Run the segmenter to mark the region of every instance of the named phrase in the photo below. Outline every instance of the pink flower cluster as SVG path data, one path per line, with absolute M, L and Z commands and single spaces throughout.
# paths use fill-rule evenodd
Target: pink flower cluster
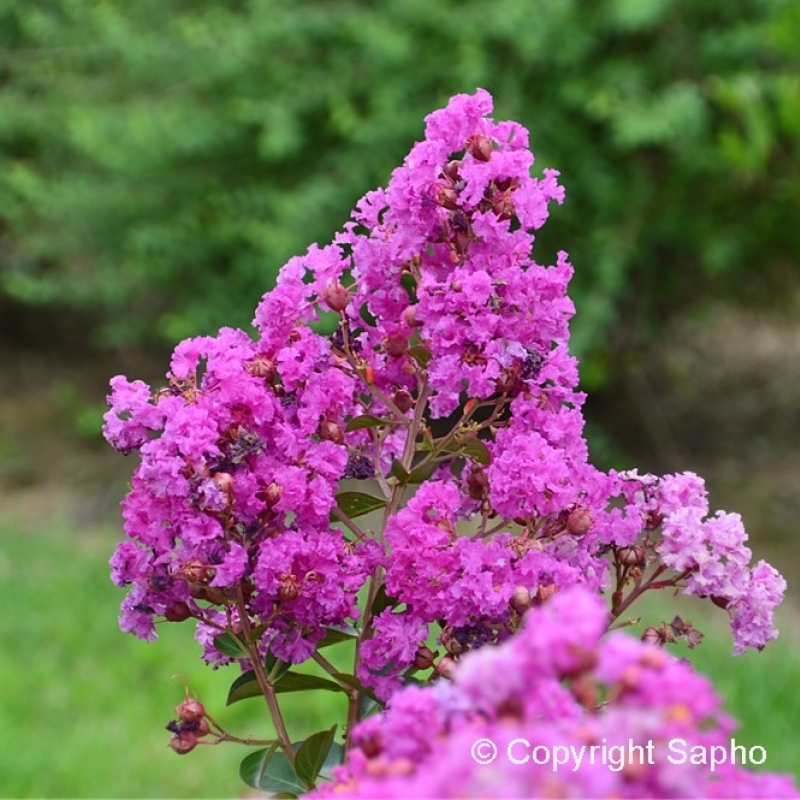
M 213 635 L 229 630 L 246 606 L 263 638 L 275 654 L 293 663 L 307 659 L 329 625 L 341 625 L 358 617 L 356 594 L 366 578 L 371 542 L 347 547 L 342 537 L 331 531 L 329 519 L 338 483 L 348 468 L 348 449 L 338 436 L 324 435 L 331 422 L 354 412 L 354 380 L 340 370 L 328 375 L 326 354 L 308 350 L 298 361 L 295 341 L 267 354 L 243 332 L 225 329 L 216 336 L 185 341 L 175 350 L 167 385 L 153 394 L 143 383 L 118 377 L 112 381 L 111 410 L 107 416 L 106 437 L 122 452 L 138 449 L 141 459 L 123 507 L 127 537 L 110 562 L 115 583 L 133 586 L 122 607 L 121 627 L 146 639 L 155 638 L 154 617 L 177 621 L 191 617 L 200 621 L 199 638 L 205 643 L 208 660 L 224 662 L 227 657 L 213 648 Z M 293 378 L 276 387 L 271 378 L 286 363 Z
M 605 797 L 634 798 L 771 798 L 799 796 L 790 777 L 742 769 L 742 760 L 763 761 L 761 748 L 750 751 L 732 740 L 733 722 L 722 713 L 710 682 L 684 662 L 619 632 L 601 639 L 609 619 L 600 598 L 578 587 L 560 593 L 528 615 L 519 633 L 507 643 L 466 656 L 451 679 L 428 688 L 409 687 L 395 694 L 383 714 L 360 723 L 346 765 L 336 769 L 332 783 L 324 784 L 314 797 L 380 798 Z
M 109 442 L 123 453 L 138 452 L 139 461 L 124 507 L 126 537 L 111 560 L 113 581 L 130 588 L 122 608 L 121 627 L 145 639 L 155 638 L 155 622 L 194 619 L 206 659 L 215 665 L 267 654 L 295 664 L 311 658 L 330 626 L 345 626 L 356 639 L 356 675 L 362 686 L 393 705 L 386 719 L 365 722 L 342 785 L 352 779 L 359 796 L 388 792 L 386 796 L 484 794 L 500 779 L 504 795 L 543 791 L 560 776 L 496 765 L 487 771 L 467 762 L 468 740 L 526 730 L 540 742 L 614 740 L 621 733 L 659 738 L 675 732 L 713 743 L 728 729 L 705 682 L 675 660 L 616 636 L 598 645 L 598 637 L 643 591 L 667 587 L 710 598 L 730 615 L 737 653 L 775 638 L 772 614 L 786 587 L 780 575 L 763 561 L 753 568 L 740 518 L 729 514 L 710 516 L 704 486 L 697 476 L 602 472 L 589 463 L 576 361 L 570 354 L 568 323 L 574 309 L 565 291 L 573 270 L 563 252 L 550 267 L 533 261 L 534 235 L 547 219 L 549 202 L 564 199 L 554 170 L 532 179 L 527 132 L 519 124 L 490 120 L 491 97 L 482 91 L 457 97 L 427 118 L 426 132 L 384 189 L 367 194 L 333 243 L 290 260 L 255 312 L 256 339 L 231 328 L 178 345 L 163 388 L 114 377 L 104 431 Z M 657 767 L 625 777 L 600 767 L 569 779 L 588 793 L 657 796 L 691 785 L 718 796 L 783 790 L 781 784 L 727 770 L 704 783 L 692 772 Z M 439 681 L 433 690 L 396 692 L 428 671 L 427 679 L 457 675 L 454 686 Z M 590 598 L 608 587 L 613 597 L 610 618 Z M 591 710 L 602 690 L 614 698 L 614 709 L 599 715 Z M 324 334 L 323 317 L 337 319 L 335 331 Z M 231 639 L 248 647 L 246 654 L 221 644 Z M 368 511 L 383 515 L 381 522 L 363 523 Z
M 734 640 L 734 654 L 742 654 L 748 648 L 762 649 L 766 643 L 777 636 L 773 623 L 773 611 L 783 598 L 787 583 L 774 568 L 762 560 L 754 568 L 750 568 L 752 553 L 745 543 L 748 538 L 739 515 L 721 512 L 711 517 L 704 482 L 691 472 L 659 478 L 628 473 L 620 476 L 630 516 L 642 520 L 643 529 L 660 524 L 661 538 L 655 542 L 654 553 L 661 564 L 686 577 L 679 583 L 684 594 L 711 598 L 715 604 L 727 610 L 730 617 Z

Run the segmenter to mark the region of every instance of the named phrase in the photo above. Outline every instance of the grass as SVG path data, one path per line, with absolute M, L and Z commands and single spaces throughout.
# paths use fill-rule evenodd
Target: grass
M 183 684 L 172 676 L 179 672 L 208 709 L 231 732 L 265 738 L 272 734 L 256 698 L 224 709 L 228 686 L 238 674 L 233 668 L 214 671 L 202 665 L 191 625 L 161 625 L 159 641 L 149 645 L 119 631 L 115 613 L 124 593 L 109 582 L 107 561 L 118 535 L 114 529 L 100 530 L 89 535 L 51 529 L 27 535 L 6 526 L 0 529 L 0 642 L 0 720 L 0 797 L 235 797 L 248 791 L 238 776 L 238 764 L 251 749 L 230 744 L 200 749 L 179 757 L 167 745 L 169 734 L 164 728 L 184 694 Z M 339 715 L 333 697 L 321 706 L 317 695 L 311 704 L 298 706 L 295 698 L 286 718 L 291 730 L 298 738 L 331 725 Z
M 238 763 L 250 750 L 234 745 L 202 748 L 180 758 L 167 747 L 169 733 L 163 728 L 184 693 L 182 682 L 171 677 L 179 672 L 214 716 L 238 735 L 270 736 L 265 712 L 256 698 L 224 709 L 227 687 L 237 674 L 231 669 L 214 672 L 201 663 L 190 625 L 163 625 L 161 640 L 148 645 L 118 631 L 115 611 L 124 593 L 110 583 L 106 563 L 118 536 L 116 527 L 77 532 L 51 528 L 28 534 L 6 524 L 0 528 L 0 686 L 0 795 L 20 797 L 237 797 L 248 791 L 238 778 Z M 723 616 L 711 618 L 720 624 L 689 615 L 709 636 L 700 648 L 687 654 L 700 669 L 713 677 L 729 712 L 743 721 L 736 742 L 766 747 L 768 770 L 799 773 L 797 720 L 800 716 L 800 699 L 793 689 L 800 684 L 800 653 L 788 635 L 762 652 L 731 659 L 730 638 Z M 331 706 L 338 698 L 322 691 L 300 706 L 295 694 L 287 713 L 289 728 L 298 738 L 342 720 L 341 709 Z

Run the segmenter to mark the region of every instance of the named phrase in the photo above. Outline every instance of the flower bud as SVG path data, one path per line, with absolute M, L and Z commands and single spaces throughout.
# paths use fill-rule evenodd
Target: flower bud
M 256 498 L 265 503 L 266 506 L 271 509 L 275 507 L 280 501 L 284 491 L 283 486 L 273 481 L 264 488 L 260 490 L 256 493 Z
M 458 192 L 450 186 L 443 186 L 438 189 L 436 197 L 436 202 L 445 208 L 452 210 L 458 208 Z
M 444 176 L 454 183 L 458 182 L 460 178 L 459 173 L 459 169 L 463 166 L 463 162 L 459 160 L 452 160 L 446 164 L 443 170 Z
M 349 294 L 346 288 L 337 281 L 329 284 L 325 290 L 323 296 L 326 303 L 330 309 L 336 312 L 341 312 L 345 310 L 349 301 Z
M 394 357 L 400 357 L 406 352 L 408 345 L 407 337 L 401 334 L 394 334 L 383 339 L 383 348 L 387 355 Z
M 444 656 L 435 667 L 436 674 L 445 679 L 451 679 L 457 667 L 457 662 L 451 656 Z
M 190 608 L 184 601 L 175 601 L 165 609 L 164 616 L 167 621 L 174 622 L 181 622 L 191 617 L 192 615 Z
M 416 320 L 416 313 L 415 306 L 409 305 L 403 311 L 401 315 L 404 323 L 410 328 L 415 328 L 419 327 L 423 324 Z
M 363 753 L 368 759 L 372 759 L 378 756 L 383 751 L 383 743 L 380 731 L 372 731 L 358 738 L 357 743 Z
M 664 521 L 664 515 L 656 510 L 648 512 L 645 522 L 645 530 L 649 531 L 658 529 Z
M 567 520 L 567 530 L 569 534 L 578 537 L 584 536 L 592 527 L 594 521 L 592 515 L 589 510 L 583 507 L 579 507 L 571 512 Z
M 479 404 L 478 398 L 470 398 L 464 403 L 463 413 L 466 418 L 473 415 Z
M 206 587 L 195 583 L 189 583 L 189 593 L 192 598 L 196 600 L 207 600 L 207 591 Z
M 482 500 L 487 496 L 489 488 L 489 482 L 488 477 L 483 469 L 479 467 L 473 467 L 469 472 L 466 479 L 469 497 L 475 500 Z
M 618 549 L 617 554 L 618 562 L 624 566 L 631 567 L 641 566 L 645 556 L 645 552 L 644 548 L 638 545 L 626 547 Z
M 442 644 L 450 654 L 456 656 L 460 655 L 465 651 L 465 647 L 453 636 L 449 629 L 445 629 L 442 634 L 441 639 Z
M 202 737 L 208 735 L 210 732 L 210 727 L 207 719 L 203 718 L 197 722 L 197 728 L 195 732 L 196 737 Z
M 196 747 L 198 741 L 198 737 L 195 733 L 188 731 L 181 731 L 172 736 L 169 743 L 170 747 L 177 753 L 181 755 L 188 753 Z
M 425 670 L 429 669 L 433 666 L 435 657 L 436 654 L 424 645 L 418 647 L 415 657 L 414 666 L 420 670 Z
M 515 215 L 516 211 L 515 205 L 513 201 L 507 194 L 503 193 L 492 202 L 492 208 L 499 220 L 503 221 L 511 219 Z
M 532 600 L 531 594 L 527 588 L 523 586 L 516 586 L 510 602 L 511 607 L 519 614 L 522 614 L 531 606 Z
M 183 576 L 188 582 L 199 584 L 209 584 L 213 578 L 215 573 L 214 569 L 206 566 L 203 562 L 196 558 L 194 558 L 185 562 L 181 570 Z
M 204 705 L 194 698 L 187 698 L 175 708 L 175 712 L 181 720 L 188 722 L 196 722 L 202 719 L 205 715 Z
M 510 367 L 504 367 L 496 382 L 496 390 L 501 393 L 505 394 L 511 392 L 515 389 L 519 375 L 521 370 L 519 365 L 513 365 Z
M 414 403 L 412 395 L 405 389 L 400 389 L 394 394 L 393 401 L 397 407 L 402 413 L 406 413 L 413 407 Z
M 230 496 L 232 494 L 234 485 L 233 478 L 228 472 L 218 472 L 213 476 L 212 480 L 217 489 L 222 493 Z
M 546 586 L 540 585 L 537 590 L 533 598 L 537 606 L 545 602 L 558 591 L 558 587 L 556 583 L 552 583 Z
M 320 439 L 330 441 L 336 444 L 340 444 L 344 443 L 344 435 L 339 422 L 326 418 L 320 423 L 319 430 Z
M 259 356 L 252 361 L 245 363 L 245 368 L 249 374 L 255 377 L 264 378 L 269 384 L 275 379 L 276 369 L 274 362 L 265 356 Z
M 479 161 L 488 162 L 492 155 L 493 149 L 491 140 L 483 134 L 474 134 L 468 138 L 466 145 L 466 151 Z

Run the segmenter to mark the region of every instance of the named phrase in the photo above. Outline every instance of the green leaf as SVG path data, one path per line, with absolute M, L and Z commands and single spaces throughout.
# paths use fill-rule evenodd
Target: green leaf
M 284 693 L 311 690 L 324 690 L 336 692 L 345 692 L 342 686 L 332 680 L 312 675 L 289 671 L 282 676 L 274 685 L 275 693 Z
M 273 684 L 276 694 L 312 690 L 322 690 L 340 692 L 345 692 L 344 688 L 340 684 L 325 678 L 286 670 Z M 248 670 L 236 679 L 231 686 L 226 703 L 228 705 L 247 699 L 260 696 L 262 692 L 254 671 Z
M 231 684 L 226 703 L 228 706 L 236 702 L 253 697 L 259 696 L 261 692 L 254 670 L 248 670 L 241 675 Z
M 277 681 L 283 675 L 291 669 L 291 664 L 278 658 L 270 651 L 268 651 L 265 660 L 265 670 L 268 677 L 271 676 L 273 682 Z
M 344 641 L 349 641 L 358 638 L 360 632 L 352 626 L 326 626 L 326 635 L 317 645 L 317 650 L 340 643 Z
M 314 786 L 317 778 L 325 763 L 334 740 L 337 725 L 335 725 L 330 729 L 313 734 L 302 743 L 296 753 L 295 764 L 295 769 L 298 777 L 310 787 Z
M 230 633 L 224 633 L 214 637 L 214 646 L 222 653 L 230 657 L 237 658 L 249 658 L 250 654 L 238 642 Z
M 335 498 L 337 505 L 342 512 L 352 519 L 385 507 L 387 503 L 385 499 L 359 492 L 348 491 L 338 493 Z M 336 517 L 332 514 L 331 518 L 334 522 Z
M 420 345 L 415 345 L 408 348 L 407 353 L 424 369 L 426 368 L 432 356 L 432 355 L 429 349 Z
M 392 597 L 387 594 L 386 588 L 384 583 L 382 583 L 376 594 L 372 604 L 371 610 L 372 616 L 376 616 L 386 609 L 395 607 L 398 603 L 397 598 Z
M 364 429 L 381 426 L 381 425 L 394 426 L 400 423 L 391 419 L 381 418 L 368 414 L 364 414 L 352 419 L 345 428 L 346 432 L 351 432 Z
M 456 454 L 465 456 L 483 465 L 489 465 L 491 462 L 491 455 L 487 447 L 482 441 L 475 439 L 465 444 L 459 443 L 452 439 L 443 445 L 439 442 L 429 443 L 425 441 L 422 445 L 422 449 L 430 451 L 440 449 L 448 453 Z
M 489 465 L 491 462 L 491 456 L 490 452 L 484 443 L 477 439 L 470 442 L 466 445 L 460 448 L 460 452 L 477 462 L 483 465 Z
M 331 774 L 333 767 L 340 765 L 344 762 L 345 755 L 344 748 L 339 742 L 333 742 L 330 748 L 322 766 L 319 772 L 319 777 L 328 780 L 332 778 Z
M 408 477 L 408 483 L 413 484 L 419 484 L 429 479 L 438 466 L 437 461 L 433 461 L 422 465 L 411 470 Z
M 241 700 L 262 695 L 254 670 L 248 670 L 240 675 L 231 685 L 226 703 L 226 705 L 230 705 Z M 290 664 L 279 659 L 270 652 L 268 652 L 265 659 L 265 671 L 268 677 L 275 671 L 273 678 L 273 683 L 281 678 L 291 668 Z
M 365 687 L 356 676 L 345 673 L 336 673 L 336 679 L 341 682 L 357 690 L 363 697 L 367 697 L 379 704 L 380 702 L 373 692 Z
M 363 720 L 373 714 L 378 712 L 383 709 L 383 704 L 374 698 L 370 697 L 365 694 L 359 695 L 358 712 L 359 710 L 359 720 Z
M 289 794 L 296 796 L 307 791 L 309 786 L 303 783 L 292 768 L 284 752 L 273 746 L 252 753 L 243 759 L 240 765 L 240 777 L 248 785 L 258 790 L 274 794 L 281 793 Z
M 399 460 L 395 458 L 393 461 L 390 474 L 397 478 L 401 484 L 406 484 L 410 477 L 410 473 L 405 468 Z

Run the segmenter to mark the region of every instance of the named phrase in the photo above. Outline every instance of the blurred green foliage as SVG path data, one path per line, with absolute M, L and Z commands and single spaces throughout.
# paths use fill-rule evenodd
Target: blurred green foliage
M 244 325 L 281 264 L 316 240 L 328 241 L 362 193 L 382 183 L 423 131 L 423 117 L 454 94 L 484 87 L 495 95 L 495 118 L 515 118 L 530 128 L 538 167 L 560 168 L 568 197 L 538 241 L 537 260 L 546 264 L 558 248 L 568 249 L 576 266 L 576 347 L 591 356 L 584 380 L 598 381 L 614 348 L 609 327 L 630 337 L 679 306 L 716 292 L 749 292 L 796 264 L 800 246 L 800 4 L 795 0 L 600 0 L 595 3 L 536 0 L 387 0 L 381 3 L 348 0 L 6 0 L 0 9 L 0 292 L 32 305 L 66 302 L 92 310 L 106 341 L 143 344 L 210 332 L 222 325 Z

